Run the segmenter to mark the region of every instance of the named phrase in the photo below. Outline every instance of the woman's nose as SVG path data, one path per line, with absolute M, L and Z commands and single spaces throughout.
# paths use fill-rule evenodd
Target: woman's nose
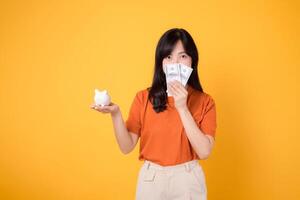
M 172 61 L 172 63 L 179 63 L 179 59 L 177 58 L 173 58 Z

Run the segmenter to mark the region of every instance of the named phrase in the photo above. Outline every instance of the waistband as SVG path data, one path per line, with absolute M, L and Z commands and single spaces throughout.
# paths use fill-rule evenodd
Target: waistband
M 191 169 L 197 165 L 201 167 L 201 166 L 198 161 L 199 160 L 193 160 L 183 163 L 175 165 L 167 166 L 162 166 L 158 164 L 148 160 L 145 160 L 144 163 L 144 167 L 145 165 L 146 169 L 153 169 L 161 171 L 178 171 L 185 170 L 190 171 Z

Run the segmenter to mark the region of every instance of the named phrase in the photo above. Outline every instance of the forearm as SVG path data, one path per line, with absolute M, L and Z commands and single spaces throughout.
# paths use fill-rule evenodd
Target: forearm
M 128 131 L 125 124 L 120 110 L 114 114 L 111 115 L 112 120 L 114 129 L 114 131 L 120 150 L 125 154 L 131 151 L 133 144 L 133 142 L 129 132 Z
M 208 137 L 202 132 L 196 123 L 192 115 L 188 109 L 189 108 L 185 108 L 183 109 L 179 109 L 178 111 L 187 136 L 193 148 L 201 160 L 207 158 L 210 153 L 211 149 L 210 141 Z

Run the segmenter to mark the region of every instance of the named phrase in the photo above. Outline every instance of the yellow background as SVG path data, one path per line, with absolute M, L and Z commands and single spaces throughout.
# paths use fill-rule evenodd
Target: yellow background
M 154 1 L 149 2 L 137 1 L 66 1 L 1 1 L 0 6 L 0 162 L 0 200 L 75 200 L 106 199 L 129 200 L 134 198 L 138 170 L 142 164 L 138 159 L 138 146 L 129 155 L 122 155 L 117 145 L 110 116 L 92 110 L 88 107 L 93 103 L 94 88 L 107 89 L 112 97 L 112 101 L 120 105 L 124 120 L 127 116 L 130 105 L 136 92 L 150 85 L 152 79 L 155 47 L 160 36 L 167 30 L 174 27 L 184 28 L 190 32 L 196 43 L 199 51 L 199 74 L 204 90 L 214 98 L 217 106 L 217 122 L 216 145 L 209 159 L 200 161 L 206 173 L 209 200 L 254 200 L 300 199 L 299 182 L 300 174 L 299 149 L 299 125 L 296 120 L 297 109 L 296 94 L 299 90 L 296 78 L 299 72 L 295 69 L 299 66 L 299 5 L 297 1 L 262 0 L 246 1 Z

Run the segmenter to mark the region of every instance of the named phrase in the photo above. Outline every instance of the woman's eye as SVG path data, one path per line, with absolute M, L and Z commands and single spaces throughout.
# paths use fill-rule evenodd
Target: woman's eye
M 185 55 L 180 56 L 183 58 L 184 58 L 188 57 Z
M 171 58 L 170 54 L 168 57 L 167 55 L 167 59 L 171 59 Z

